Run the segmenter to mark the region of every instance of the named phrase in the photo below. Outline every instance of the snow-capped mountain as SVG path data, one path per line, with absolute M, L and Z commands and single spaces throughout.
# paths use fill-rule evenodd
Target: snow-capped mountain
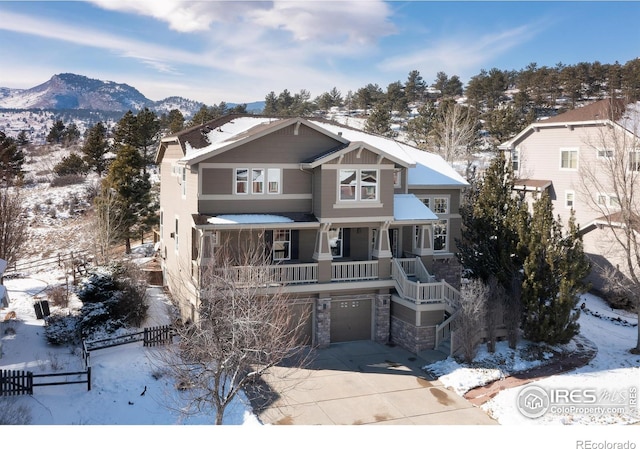
M 168 112 L 172 109 L 178 109 L 187 117 L 191 116 L 201 107 L 203 103 L 178 97 L 171 97 L 158 101 L 153 101 L 147 98 L 135 88 L 126 84 L 99 80 L 80 75 L 69 73 L 63 73 L 52 76 L 47 82 L 28 89 L 14 89 L 0 86 L 0 109 L 15 109 L 19 110 L 30 109 L 59 110 L 87 110 L 116 112 L 137 111 L 146 107 L 160 114 Z

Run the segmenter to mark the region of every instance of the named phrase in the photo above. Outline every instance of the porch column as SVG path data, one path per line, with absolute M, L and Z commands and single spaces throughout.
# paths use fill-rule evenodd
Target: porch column
M 331 223 L 321 223 L 316 237 L 316 241 L 313 258 L 318 264 L 318 282 L 331 282 L 331 263 L 333 259 L 329 243 L 328 232 L 331 226 Z
M 414 251 L 415 255 L 420 256 L 427 256 L 433 254 L 432 239 L 432 224 L 425 224 L 423 225 L 418 225 L 418 229 L 415 244 Z
M 372 257 L 379 260 L 378 269 L 378 275 L 380 279 L 386 279 L 391 277 L 391 265 L 389 262 L 392 256 L 389 234 L 389 230 L 390 222 L 381 223 L 381 224 L 376 235 L 376 239 L 374 243 L 374 248 L 372 253 Z

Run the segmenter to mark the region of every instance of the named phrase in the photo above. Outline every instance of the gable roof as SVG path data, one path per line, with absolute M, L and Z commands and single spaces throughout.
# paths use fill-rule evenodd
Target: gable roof
M 640 128 L 640 102 L 626 104 L 622 99 L 605 99 L 566 112 L 553 117 L 537 121 L 529 125 L 514 137 L 498 146 L 499 150 L 511 150 L 521 141 L 525 139 L 528 135 L 540 129 L 556 127 L 569 127 L 586 125 L 611 124 L 616 125 L 627 131 L 637 135 Z
M 163 138 L 156 155 L 156 163 L 162 160 L 167 144 L 178 143 L 182 149 L 183 157 L 178 161 L 189 166 L 291 125 L 307 126 L 335 140 L 336 146 L 325 152 L 303 162 L 304 166 L 312 168 L 339 157 L 347 152 L 366 149 L 409 169 L 408 181 L 410 186 L 446 186 L 458 188 L 469 186 L 466 180 L 449 164 L 440 156 L 421 150 L 393 139 L 369 133 L 323 119 L 286 118 L 252 115 L 229 115 L 203 124 L 195 126 Z

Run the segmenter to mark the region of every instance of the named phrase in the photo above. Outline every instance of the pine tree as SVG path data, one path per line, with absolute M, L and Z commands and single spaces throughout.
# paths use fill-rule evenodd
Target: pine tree
M 519 229 L 525 229 L 528 216 L 526 205 L 519 196 L 513 194 L 513 174 L 502 153 L 499 153 L 485 172 L 482 178 L 472 181 L 460 210 L 462 221 L 461 239 L 457 239 L 458 258 L 464 268 L 468 271 L 471 278 L 479 279 L 488 284 L 495 282 L 505 295 L 492 294 L 488 300 L 488 313 L 494 313 L 498 310 L 503 310 L 506 316 L 513 317 L 513 310 L 519 310 L 520 304 L 519 291 L 516 287 L 522 265 L 522 261 L 525 253 L 520 241 Z M 517 330 L 520 323 L 510 319 L 507 325 Z M 495 317 L 491 316 L 486 319 L 486 323 L 496 323 Z M 510 347 L 515 347 L 516 340 L 509 340 Z M 491 351 L 496 341 L 489 341 L 489 348 Z M 505 304 L 500 304 L 502 296 L 505 300 Z M 497 285 L 493 290 L 498 291 Z
M 418 70 L 413 70 L 408 74 L 408 78 L 404 88 L 406 98 L 408 102 L 422 101 L 424 98 L 426 87 L 426 83 L 423 78 L 420 74 Z
M 65 126 L 62 120 L 58 119 L 54 123 L 47 136 L 46 140 L 48 143 L 57 144 L 61 143 L 62 139 L 63 139 L 64 135 Z
M 364 130 L 370 133 L 390 137 L 394 137 L 395 133 L 392 129 L 390 124 L 391 122 L 391 115 L 387 107 L 383 104 L 377 104 L 372 111 L 365 124 Z
M 564 235 L 560 219 L 554 219 L 549 195 L 545 192 L 534 204 L 531 222 L 526 232 L 528 252 L 524 262 L 524 278 L 522 288 L 522 328 L 525 338 L 535 342 L 544 342 L 550 344 L 565 344 L 579 331 L 577 303 L 580 294 L 586 291 L 587 287 L 582 281 L 590 269 L 583 252 L 582 244 L 574 218 L 571 219 L 568 234 Z
M 141 111 L 139 111 L 136 117 L 137 139 L 137 147 L 141 154 L 143 161 L 143 173 L 146 173 L 147 166 L 153 164 L 155 152 L 158 142 L 160 130 L 160 122 L 156 113 L 146 108 Z
M 110 167 L 108 175 L 105 181 L 108 187 L 115 191 L 115 206 L 122 228 L 123 237 L 126 243 L 126 251 L 128 255 L 131 250 L 130 239 L 140 231 L 144 231 L 149 225 L 151 218 L 155 216 L 156 205 L 151 198 L 151 185 L 148 174 L 143 172 L 143 160 L 138 150 L 130 145 L 124 145 L 117 151 L 117 155 Z
M 107 162 L 105 156 L 109 149 L 109 145 L 107 139 L 107 131 L 105 126 L 100 122 L 98 122 L 88 130 L 84 143 L 81 150 L 83 154 L 83 160 L 89 169 L 95 170 L 99 177 L 104 173 L 107 167 Z
M 21 178 L 23 174 L 22 169 L 25 158 L 23 151 L 18 145 L 15 139 L 0 131 L 0 179 L 3 185 L 4 186 L 12 185 L 16 178 Z

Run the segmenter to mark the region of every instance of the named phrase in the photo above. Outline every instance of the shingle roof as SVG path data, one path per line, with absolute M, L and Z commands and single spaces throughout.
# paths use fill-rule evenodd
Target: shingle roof
M 625 108 L 625 104 L 623 100 L 619 99 L 604 99 L 585 106 L 576 108 L 547 119 L 542 123 L 553 123 L 576 122 L 599 120 L 605 120 L 609 119 L 616 121 L 620 118 Z

